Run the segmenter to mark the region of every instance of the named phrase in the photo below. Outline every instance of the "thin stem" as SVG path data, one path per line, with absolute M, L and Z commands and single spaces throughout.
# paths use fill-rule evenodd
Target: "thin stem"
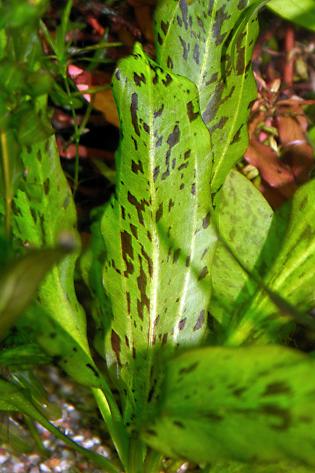
M 70 104 L 74 127 L 74 142 L 76 151 L 75 158 L 75 164 L 74 183 L 73 194 L 75 195 L 78 188 L 79 166 L 79 146 L 80 134 L 79 129 L 77 125 L 77 118 L 75 110 L 72 105 L 71 97 L 71 93 L 68 76 L 67 75 L 67 71 L 65 71 L 64 78 L 65 85 L 67 94 L 69 96 L 70 100 L 69 102 Z
M 100 411 L 112 440 L 114 444 L 119 457 L 124 467 L 128 466 L 128 456 L 129 442 L 128 435 L 116 403 L 111 393 L 106 388 L 106 396 L 102 389 L 98 388 L 92 388 L 92 390 Z
M 130 441 L 129 458 L 127 472 L 130 473 L 142 473 L 143 471 L 144 455 L 144 451 L 145 447 L 144 445 L 138 437 L 132 437 Z
M 7 237 L 9 237 L 11 228 L 11 221 L 12 199 L 11 179 L 10 164 L 10 159 L 8 145 L 7 134 L 5 130 L 1 128 L 0 132 L 0 136 L 2 156 L 3 183 L 4 188 L 5 204 L 5 233 Z
M 28 428 L 35 442 L 37 447 L 40 454 L 46 457 L 48 452 L 45 448 L 42 442 L 42 440 L 36 427 L 33 420 L 30 417 L 26 416 L 24 418 Z

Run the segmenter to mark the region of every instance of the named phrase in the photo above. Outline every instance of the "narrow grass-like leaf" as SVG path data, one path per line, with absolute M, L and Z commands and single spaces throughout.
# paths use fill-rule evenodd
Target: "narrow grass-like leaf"
M 315 253 L 315 209 L 313 203 L 315 195 L 315 181 L 313 180 L 299 189 L 293 198 L 287 231 L 281 249 L 270 270 L 265 277 L 263 282 L 267 287 L 287 301 L 301 312 L 305 313 L 315 307 L 315 290 L 313 273 Z M 253 336 L 257 338 L 266 334 L 266 330 L 270 331 L 270 337 L 276 337 L 279 332 L 279 328 L 290 320 L 290 314 L 275 305 L 262 288 L 255 295 L 242 315 L 237 327 L 231 325 L 227 343 L 233 345 L 242 343 Z
M 157 58 L 161 65 L 194 81 L 199 91 L 202 117 L 208 128 L 211 136 L 213 165 L 212 172 L 212 192 L 216 192 L 233 166 L 241 157 L 247 146 L 247 136 L 246 125 L 249 105 L 256 95 L 256 86 L 251 70 L 251 56 L 258 30 L 254 10 L 264 3 L 263 1 L 231 0 L 220 0 L 216 1 L 202 0 L 192 2 L 185 0 L 162 0 L 157 7 L 155 19 Z
M 140 419 L 143 406 L 147 401 L 154 379 L 152 371 L 154 367 L 153 350 L 158 347 L 175 347 L 179 345 L 194 345 L 202 340 L 206 330 L 207 311 L 210 294 L 209 262 L 212 256 L 215 238 L 210 226 L 210 195 L 209 134 L 199 114 L 197 89 L 194 84 L 188 80 L 164 70 L 145 56 L 138 45 L 134 54 L 121 62 L 114 76 L 114 93 L 120 115 L 122 136 L 117 158 L 116 196 L 106 208 L 102 224 L 102 233 L 104 237 L 107 257 L 104 273 L 104 284 L 111 301 L 113 317 L 111 330 L 108 336 L 109 364 L 116 365 L 125 388 L 130 410 L 135 410 Z
M 40 424 L 49 431 L 57 438 L 73 449 L 77 451 L 109 473 L 117 473 L 121 470 L 104 457 L 83 447 L 77 443 L 73 441 L 66 435 L 46 419 L 46 418 L 36 407 L 32 402 L 27 393 L 20 389 L 12 383 L 0 379 L 0 411 L 19 412 L 29 417 Z
M 291 461 L 305 465 L 315 466 L 314 446 L 315 426 L 314 406 L 315 398 L 315 362 L 305 355 L 286 348 L 274 346 L 262 346 L 258 347 L 234 348 L 215 347 L 192 350 L 176 357 L 165 366 L 165 378 L 157 405 L 155 424 L 150 422 L 144 434 L 144 438 L 152 447 L 162 451 L 165 455 L 186 458 L 196 462 L 216 462 L 224 459 L 259 464 L 259 462 Z

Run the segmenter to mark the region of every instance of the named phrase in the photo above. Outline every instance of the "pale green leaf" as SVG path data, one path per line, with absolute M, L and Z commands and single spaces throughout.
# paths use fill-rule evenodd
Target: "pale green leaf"
M 197 1 L 179 0 L 161 0 L 158 5 L 155 17 L 157 60 L 163 66 L 192 80 L 198 87 L 202 117 L 208 128 L 211 136 L 213 165 L 212 172 L 212 192 L 217 191 L 232 167 L 241 157 L 247 146 L 247 134 L 246 125 L 250 103 L 256 96 L 256 87 L 251 68 L 251 57 L 257 34 L 256 9 L 265 2 L 243 0 L 217 1 L 201 0 Z
M 41 247 L 54 245 L 60 240 L 71 238 L 78 242 L 78 237 L 76 233 L 76 215 L 72 195 L 62 170 L 54 139 L 50 139 L 23 150 L 21 157 L 24 167 L 24 175 L 14 199 L 14 213 L 13 230 L 16 237 L 26 246 Z M 32 325 L 31 329 L 37 332 L 38 341 L 50 355 L 57 356 L 60 363 L 64 369 L 80 382 L 92 386 L 99 386 L 101 382 L 99 374 L 91 357 L 86 336 L 86 326 L 85 315 L 77 300 L 74 288 L 74 271 L 77 258 L 77 252 L 65 258 L 59 265 L 54 267 L 41 286 L 38 294 L 38 298 L 41 307 L 39 313 L 32 309 L 29 313 L 29 320 Z
M 259 266 L 265 242 L 269 234 L 273 216 L 273 212 L 269 205 L 262 195 L 253 185 L 250 181 L 237 171 L 233 170 L 229 174 L 217 196 L 215 210 L 216 224 L 219 237 L 224 239 L 251 272 Z M 243 270 L 221 240 L 219 239 L 216 248 L 212 268 L 212 297 L 210 307 L 211 314 L 224 326 L 228 324 L 231 318 L 240 310 L 251 295 L 252 291 L 256 289 L 256 285 L 253 286 L 250 277 Z
M 254 346 L 256 347 L 230 348 L 217 347 L 192 350 L 176 357 L 164 366 L 162 370 L 165 376 L 157 404 L 152 406 L 152 410 L 155 414 L 155 423 L 150 419 L 144 433 L 145 440 L 153 447 L 170 456 L 185 458 L 198 463 L 231 460 L 251 463 L 255 466 L 261 462 L 292 461 L 302 465 L 315 466 L 315 418 L 314 413 L 315 391 L 315 364 L 313 360 L 301 353 L 286 348 L 274 346 Z
M 277 294 L 294 307 L 301 313 L 306 313 L 315 307 L 315 286 L 313 270 L 314 270 L 315 251 L 315 208 L 313 204 L 315 196 L 315 181 L 313 180 L 300 188 L 296 193 L 291 204 L 288 226 L 282 246 L 271 268 L 263 280 L 264 285 L 272 291 Z M 239 344 L 251 338 L 268 337 L 268 331 L 271 337 L 278 337 L 280 327 L 293 317 L 285 308 L 281 306 L 281 300 L 276 306 L 265 290 L 260 289 L 252 299 L 241 316 L 238 326 L 231 326 L 226 343 L 231 344 Z
M 315 31 L 315 9 L 314 0 L 286 0 L 285 3 L 281 0 L 272 0 L 268 3 L 268 7 L 275 13 L 286 19 L 299 25 L 310 30 Z
M 178 345 L 194 345 L 200 343 L 206 332 L 207 311 L 210 294 L 209 262 L 212 256 L 215 237 L 210 226 L 210 193 L 209 134 L 199 114 L 197 91 L 195 85 L 185 78 L 167 72 L 146 57 L 138 45 L 134 54 L 121 62 L 114 76 L 114 93 L 120 115 L 122 136 L 117 157 L 116 195 L 106 208 L 102 223 L 102 230 L 107 258 L 103 281 L 112 306 L 113 319 L 111 329 L 107 339 L 108 361 L 110 366 L 116 365 L 127 396 L 128 409 L 135 410 L 140 419 L 143 406 L 147 401 L 154 380 L 154 358 L 153 351 L 159 347 L 174 347 Z

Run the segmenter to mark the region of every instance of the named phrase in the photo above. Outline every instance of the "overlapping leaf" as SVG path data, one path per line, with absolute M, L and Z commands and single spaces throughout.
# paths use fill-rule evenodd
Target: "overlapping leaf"
M 162 0 L 157 9 L 155 20 L 157 58 L 161 66 L 187 77 L 196 83 L 199 91 L 202 117 L 208 128 L 211 136 L 213 165 L 212 174 L 212 192 L 217 191 L 232 167 L 241 157 L 247 146 L 247 136 L 246 125 L 249 105 L 256 95 L 255 83 L 251 70 L 251 56 L 257 33 L 256 10 L 264 1 L 232 0 L 219 0 L 215 1 L 201 0 L 191 2 L 187 0 Z
M 314 411 L 315 394 L 314 361 L 303 354 L 285 348 L 273 346 L 230 348 L 217 347 L 192 350 L 178 356 L 168 363 L 165 369 L 165 379 L 156 408 L 156 418 L 155 423 L 150 422 L 144 434 L 145 440 L 153 447 L 170 456 L 177 456 L 197 462 L 208 462 L 213 463 L 224 459 L 253 463 L 253 472 L 258 462 L 273 462 L 283 460 L 289 460 L 305 465 L 315 466 L 314 445 L 315 420 Z
M 284 4 L 281 0 L 271 0 L 268 4 L 268 6 L 272 11 L 281 16 L 287 20 L 294 22 L 299 25 L 310 30 L 315 31 L 315 15 L 314 4 L 313 0 L 287 0 L 285 4 L 285 8 L 283 8 Z
M 210 195 L 209 134 L 199 114 L 197 91 L 193 83 L 186 79 L 165 71 L 145 56 L 138 46 L 134 54 L 120 63 L 114 78 L 114 92 L 120 115 L 122 136 L 117 161 L 116 196 L 107 207 L 102 223 L 102 233 L 104 237 L 107 257 L 104 273 L 104 285 L 111 301 L 113 316 L 112 326 L 108 337 L 109 365 L 116 365 L 127 392 L 127 397 L 140 418 L 143 405 L 147 400 L 152 385 L 153 349 L 163 346 L 192 345 L 200 342 L 205 332 L 210 289 L 209 262 L 211 258 L 214 238 L 210 225 Z
M 314 267 L 315 229 L 315 211 L 313 203 L 315 194 L 315 181 L 313 180 L 299 189 L 293 198 L 287 231 L 280 251 L 271 268 L 264 279 L 264 284 L 275 293 L 279 295 L 300 311 L 305 313 L 315 307 L 315 292 L 313 272 Z M 290 313 L 284 305 L 281 309 L 282 303 L 279 299 L 279 304 L 275 305 L 267 293 L 262 288 L 256 294 L 242 315 L 238 327 L 231 327 L 227 340 L 228 344 L 239 344 L 250 338 L 255 333 L 255 339 L 264 332 L 266 328 L 273 327 L 274 337 L 281 325 L 286 324 L 289 318 L 295 315 Z
M 233 170 L 226 179 L 223 186 L 217 196 L 215 212 L 217 229 L 219 235 L 239 257 L 250 272 L 257 266 L 272 223 L 273 212 L 261 193 L 255 188 L 251 182 L 238 172 Z M 217 244 L 212 269 L 212 282 L 213 288 L 210 309 L 211 314 L 224 326 L 231 323 L 231 318 L 242 308 L 256 286 L 252 286 L 250 277 L 245 273 L 223 242 L 219 240 Z

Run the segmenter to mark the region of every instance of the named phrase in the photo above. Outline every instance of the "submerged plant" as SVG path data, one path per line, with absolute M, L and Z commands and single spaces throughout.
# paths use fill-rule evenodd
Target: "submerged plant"
M 296 323 L 314 330 L 314 324 L 308 312 L 314 307 L 314 207 L 312 203 L 315 187 L 312 180 L 298 191 L 289 205 L 274 213 L 257 189 L 233 168 L 247 146 L 246 124 L 249 106 L 256 93 L 251 67 L 251 54 L 257 34 L 257 11 L 265 1 L 161 0 L 155 15 L 156 61 L 151 60 L 137 44 L 132 55 L 120 61 L 113 78 L 113 90 L 120 118 L 121 139 L 116 158 L 116 191 L 111 200 L 99 210 L 92 231 L 91 246 L 81 259 L 82 275 L 92 295 L 91 309 L 98 331 L 94 344 L 106 367 L 94 359 L 86 334 L 86 318 L 74 292 L 74 271 L 79 253 L 70 254 L 50 272 L 39 289 L 37 299 L 21 320 L 45 352 L 54 358 L 74 380 L 91 388 L 117 453 L 117 459 L 104 460 L 105 471 L 158 472 L 163 456 L 191 460 L 210 472 L 256 472 L 306 471 L 315 465 L 313 404 L 315 400 L 314 360 L 308 355 L 281 346 Z M 75 233 L 76 221 L 72 197 L 60 167 L 53 138 L 23 146 L 20 157 L 24 171 L 13 199 L 12 231 L 18 243 L 40 248 L 55 245 L 64 229 Z M 10 394 L 10 404 L 0 404 L 0 408 L 23 409 L 24 402 Z

